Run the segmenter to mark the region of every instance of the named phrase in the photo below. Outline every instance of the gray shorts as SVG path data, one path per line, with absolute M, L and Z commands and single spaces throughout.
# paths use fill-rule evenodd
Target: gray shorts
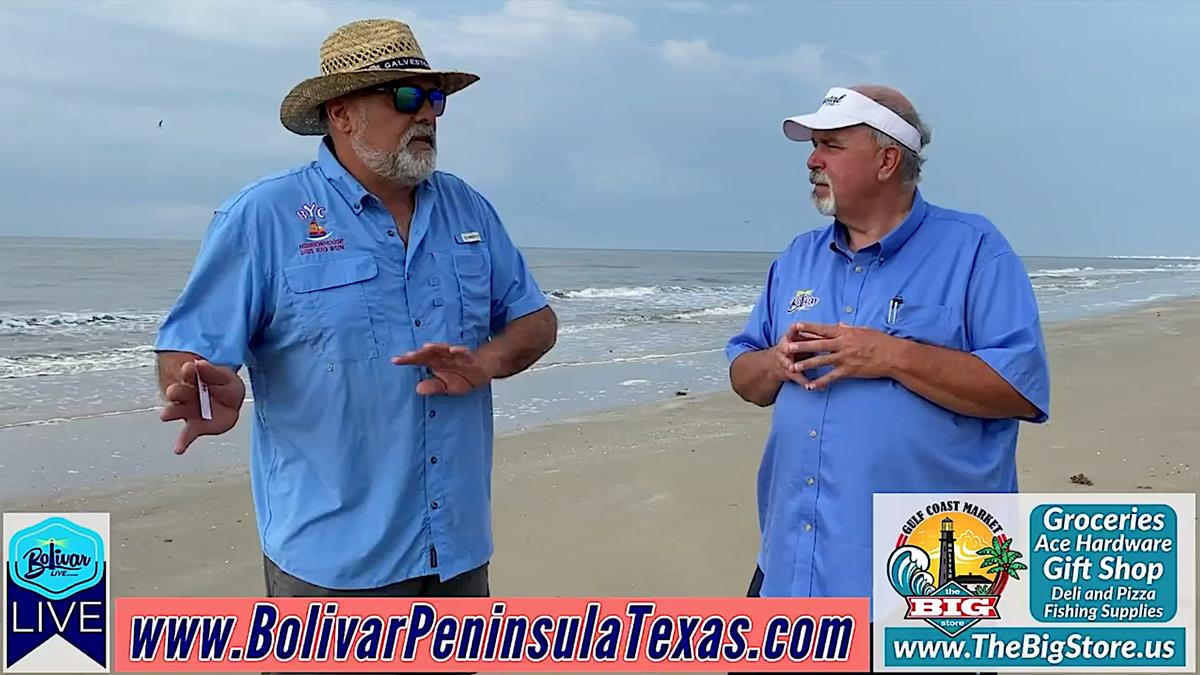
M 331 589 L 308 583 L 285 572 L 264 555 L 264 570 L 267 595 L 271 597 L 488 597 L 490 593 L 487 563 L 443 582 L 435 575 L 414 578 L 375 588 L 349 590 Z

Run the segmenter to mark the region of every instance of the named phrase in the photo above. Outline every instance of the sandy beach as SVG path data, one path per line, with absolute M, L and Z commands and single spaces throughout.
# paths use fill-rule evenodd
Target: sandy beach
M 769 414 L 724 393 L 710 396 L 684 396 L 658 404 L 565 421 L 498 439 L 494 486 L 496 553 L 492 566 L 492 593 L 511 596 L 640 595 L 743 595 L 753 567 L 757 541 L 754 482 Z M 1196 492 L 1200 484 L 1200 408 L 1200 377 L 1194 366 L 1200 347 L 1200 301 L 1192 300 L 1053 325 L 1045 331 L 1052 360 L 1052 420 L 1045 426 L 1024 425 L 1019 448 L 1021 490 L 1027 492 Z M 262 573 L 246 474 L 227 472 L 194 472 L 113 491 L 39 502 L 4 500 L 5 510 L 110 510 L 114 553 L 113 595 L 261 595 Z M 68 423 L 45 432 L 107 449 L 123 443 L 160 444 L 166 454 L 173 431 L 149 413 Z M 199 440 L 188 454 L 204 454 L 219 443 L 212 438 Z M 245 423 L 233 437 L 221 441 L 245 449 Z M 1070 480 L 1079 473 L 1087 485 Z

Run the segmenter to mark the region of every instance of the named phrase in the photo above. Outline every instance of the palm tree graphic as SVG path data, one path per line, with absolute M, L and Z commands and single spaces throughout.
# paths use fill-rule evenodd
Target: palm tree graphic
M 1010 550 L 1012 539 L 999 540 L 997 536 L 993 536 L 992 545 L 976 551 L 978 555 L 988 556 L 981 564 L 987 571 L 997 575 L 989 588 L 981 588 L 976 590 L 976 595 L 999 595 L 1003 590 L 1009 577 L 1019 579 L 1018 571 L 1028 569 L 1026 565 L 1017 561 L 1022 555 L 1019 551 Z

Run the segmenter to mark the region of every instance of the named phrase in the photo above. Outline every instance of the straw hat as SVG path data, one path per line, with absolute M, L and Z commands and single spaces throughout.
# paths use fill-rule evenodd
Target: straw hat
M 321 105 L 327 101 L 356 90 L 415 76 L 433 76 L 447 95 L 460 90 L 479 80 L 477 75 L 460 72 L 431 70 L 409 26 L 401 21 L 385 19 L 370 19 L 350 23 L 338 28 L 323 41 L 320 51 L 320 75 L 304 80 L 290 91 L 281 103 L 280 120 L 287 129 L 301 135 L 322 135 L 326 131 L 320 115 Z

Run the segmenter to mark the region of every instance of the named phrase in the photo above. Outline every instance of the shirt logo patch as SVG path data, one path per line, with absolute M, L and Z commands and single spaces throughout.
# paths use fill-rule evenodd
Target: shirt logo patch
M 309 241 L 320 241 L 325 239 L 330 236 L 330 232 L 318 221 L 323 221 L 326 213 L 326 208 L 314 202 L 304 205 L 296 211 L 296 215 L 302 222 L 306 222 L 308 228 L 307 237 Z
M 803 290 L 798 290 L 792 300 L 786 313 L 793 313 L 799 310 L 808 310 L 815 306 L 819 303 L 819 297 L 813 294 L 813 289 L 807 289 Z
M 345 250 L 344 238 L 330 239 L 331 233 L 328 227 L 323 222 L 326 215 L 326 208 L 314 202 L 310 202 L 303 205 L 295 211 L 298 218 L 307 225 L 306 242 L 299 245 L 299 254 L 303 256 L 318 253 Z
M 474 232 L 466 232 L 455 235 L 458 243 L 466 244 L 467 243 L 477 243 L 482 241 L 480 233 L 472 231 Z

